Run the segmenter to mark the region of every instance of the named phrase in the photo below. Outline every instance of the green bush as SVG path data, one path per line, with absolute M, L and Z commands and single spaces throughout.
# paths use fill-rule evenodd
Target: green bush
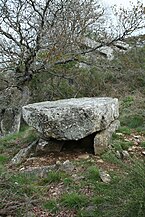
M 121 125 L 124 125 L 130 128 L 135 128 L 142 127 L 144 124 L 144 120 L 143 116 L 139 115 L 129 115 L 131 116 L 126 116 L 122 119 L 121 123 L 123 124 Z

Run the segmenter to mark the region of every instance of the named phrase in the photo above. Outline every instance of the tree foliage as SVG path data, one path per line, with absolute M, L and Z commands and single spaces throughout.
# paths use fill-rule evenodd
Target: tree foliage
M 25 81 L 31 79 L 32 75 L 48 68 L 55 64 L 60 64 L 75 60 L 78 60 L 78 54 L 87 52 L 91 52 L 91 50 L 81 50 L 80 47 L 83 38 L 89 35 L 95 35 L 95 39 L 100 42 L 98 46 L 93 48 L 96 49 L 106 44 L 108 45 L 117 40 L 122 39 L 127 35 L 128 35 L 138 28 L 143 26 L 142 20 L 143 12 L 143 5 L 140 3 L 138 7 L 133 6 L 131 10 L 120 9 L 120 11 L 115 11 L 115 14 L 121 22 L 121 31 L 116 30 L 118 34 L 114 34 L 111 26 L 110 25 L 111 37 L 105 30 L 105 24 L 104 8 L 101 7 L 97 1 L 93 0 L 46 0 L 42 1 L 38 0 L 0 0 L 0 69 L 14 68 L 17 73 Z

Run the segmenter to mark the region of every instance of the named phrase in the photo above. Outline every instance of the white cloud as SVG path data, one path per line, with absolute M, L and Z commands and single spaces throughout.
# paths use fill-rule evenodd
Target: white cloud
M 138 0 L 131 0 L 133 1 L 127 0 L 108 0 L 110 1 L 106 0 L 101 0 L 107 5 L 115 5 L 116 4 L 118 6 L 129 7 L 130 6 L 130 2 L 134 3 L 132 4 L 137 4 Z M 141 1 L 145 6 L 145 0 L 141 0 Z
M 133 5 L 137 5 L 138 0 L 100 0 L 100 2 L 104 7 L 106 12 L 106 16 L 110 18 L 107 21 L 108 24 L 112 23 L 112 25 L 119 25 L 119 20 L 118 22 L 115 16 L 114 16 L 112 11 L 111 6 L 116 5 L 118 7 L 122 7 L 126 8 L 126 9 L 130 7 L 131 3 L 133 3 Z M 136 34 L 138 35 L 139 34 L 145 34 L 145 27 L 144 29 L 137 31 L 133 34 L 137 35 Z M 145 7 L 145 0 L 140 0 L 140 2 L 142 2 Z

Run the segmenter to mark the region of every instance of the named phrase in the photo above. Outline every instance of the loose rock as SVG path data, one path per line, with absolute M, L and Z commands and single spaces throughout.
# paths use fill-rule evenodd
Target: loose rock
M 27 147 L 20 150 L 12 159 L 10 164 L 12 165 L 16 165 L 22 163 L 29 155 L 32 151 L 34 149 L 35 149 L 36 146 L 38 141 L 37 140 L 35 141 Z
M 116 157 L 119 159 L 123 158 L 122 157 L 122 155 L 117 149 L 116 153 Z
M 85 160 L 89 159 L 89 154 L 81 154 L 83 155 L 79 155 L 78 158 L 80 159 L 84 159 Z
M 130 156 L 128 152 L 129 151 L 124 150 L 123 149 L 122 154 L 123 159 L 128 159 Z
M 98 158 L 97 163 L 103 163 L 105 162 L 101 159 L 99 159 Z
M 109 174 L 107 172 L 100 170 L 99 169 L 99 173 L 101 180 L 105 183 L 110 183 L 111 182 L 111 178 Z
M 56 165 L 52 165 L 48 166 L 36 167 L 31 167 L 27 169 L 21 170 L 20 171 L 21 173 L 32 174 L 33 174 L 40 177 L 47 177 L 48 172 L 54 170 L 58 169 L 57 168 Z
M 61 164 L 63 165 L 60 165 L 60 170 L 62 170 L 68 172 L 72 172 L 73 171 L 75 167 L 74 167 L 73 163 L 68 160 L 66 160 L 66 161 Z

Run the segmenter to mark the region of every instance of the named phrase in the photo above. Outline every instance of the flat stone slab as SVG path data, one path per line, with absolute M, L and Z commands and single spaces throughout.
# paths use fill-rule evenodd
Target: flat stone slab
M 22 108 L 23 117 L 25 121 L 26 121 L 28 125 L 33 127 L 41 134 L 46 138 L 54 138 L 60 140 L 78 140 L 83 138 L 95 132 L 101 131 L 108 128 L 112 122 L 118 118 L 119 114 L 119 108 L 118 99 L 115 98 L 103 97 L 98 98 L 94 97 L 90 98 L 84 97 L 86 98 L 75 98 L 53 101 L 49 101 L 31 104 L 27 105 Z

